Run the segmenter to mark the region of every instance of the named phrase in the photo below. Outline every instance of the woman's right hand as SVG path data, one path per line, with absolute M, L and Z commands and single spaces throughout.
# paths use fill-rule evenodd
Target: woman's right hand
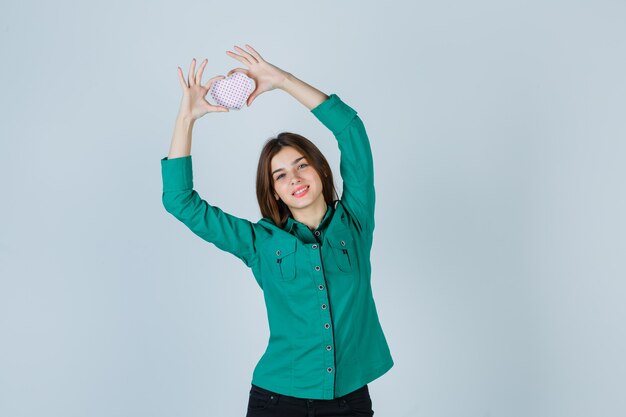
M 213 83 L 218 80 L 226 77 L 224 76 L 217 76 L 212 78 L 203 86 L 201 83 L 203 71 L 208 61 L 207 58 L 203 61 L 197 73 L 195 71 L 196 59 L 192 59 L 187 82 L 184 77 L 182 69 L 178 66 L 179 79 L 183 91 L 183 95 L 179 111 L 178 117 L 185 119 L 195 120 L 210 112 L 228 112 L 229 108 L 222 106 L 215 106 L 210 104 L 205 98 Z

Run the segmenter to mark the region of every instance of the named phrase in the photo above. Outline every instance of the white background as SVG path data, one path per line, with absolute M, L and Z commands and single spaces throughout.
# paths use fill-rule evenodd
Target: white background
M 195 236 L 162 207 L 160 159 L 167 155 L 181 94 L 176 66 L 187 72 L 192 58 L 209 60 L 203 81 L 242 65 L 224 52 L 249 42 L 267 60 L 328 94 L 334 93 L 360 113 L 373 146 L 377 192 L 376 229 L 372 256 L 374 297 L 396 366 L 369 386 L 377 417 L 591 417 L 626 415 L 625 244 L 626 67 L 626 7 L 623 1 L 440 1 L 436 2 L 292 1 L 175 2 L 115 1 L 2 2 L 0 13 L 0 144 L 2 189 L 0 211 L 0 413 L 3 417 L 198 416 L 245 416 L 252 370 L 266 347 L 268 328 L 261 291 L 244 263 Z M 338 151 L 333 136 L 302 105 L 281 90 L 261 95 L 249 109 L 207 115 L 196 123 L 192 150 L 196 190 L 208 201 L 233 214 L 256 221 L 260 217 L 254 193 L 256 162 L 264 140 L 282 131 L 294 131 L 312 139 L 328 157 L 339 180 Z

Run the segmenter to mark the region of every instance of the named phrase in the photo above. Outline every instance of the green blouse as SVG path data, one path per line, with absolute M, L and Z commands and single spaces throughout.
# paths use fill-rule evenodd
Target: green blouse
M 201 238 L 238 257 L 250 268 L 264 295 L 270 330 L 269 345 L 254 369 L 252 384 L 284 395 L 312 399 L 331 399 L 345 395 L 380 377 L 394 365 L 377 313 L 372 293 L 370 255 L 373 234 L 375 197 L 372 154 L 365 128 L 356 111 L 343 102 L 337 95 L 333 94 L 310 112 L 336 136 L 341 154 L 340 165 L 343 187 L 341 199 L 328 209 L 317 230 L 313 231 L 290 217 L 284 228 L 277 227 L 268 217 L 254 223 L 229 214 L 203 200 L 193 188 L 192 156 L 161 160 L 163 187 L 162 199 L 165 209 Z

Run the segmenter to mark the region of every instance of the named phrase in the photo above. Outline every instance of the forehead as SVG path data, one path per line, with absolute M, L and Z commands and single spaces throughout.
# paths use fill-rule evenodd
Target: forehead
M 271 160 L 271 171 L 281 168 L 285 168 L 290 167 L 293 161 L 305 155 L 294 148 L 290 146 L 286 146 L 281 149 Z

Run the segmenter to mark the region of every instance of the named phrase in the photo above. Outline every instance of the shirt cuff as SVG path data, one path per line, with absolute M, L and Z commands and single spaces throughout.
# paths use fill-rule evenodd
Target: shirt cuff
M 357 111 L 353 109 L 342 101 L 336 94 L 331 94 L 328 99 L 324 101 L 311 110 L 315 117 L 335 135 L 339 133 L 350 123 L 357 113 Z
M 163 192 L 188 190 L 193 189 L 193 176 L 191 155 L 170 159 L 166 158 L 161 159 L 161 163 L 163 186 Z

